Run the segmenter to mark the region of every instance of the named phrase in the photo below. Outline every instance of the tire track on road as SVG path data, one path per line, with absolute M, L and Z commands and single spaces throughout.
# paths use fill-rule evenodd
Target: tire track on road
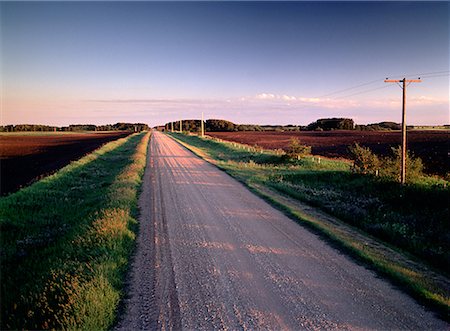
M 145 170 L 142 190 L 139 202 L 140 213 L 137 245 L 128 277 L 129 281 L 126 285 L 127 295 L 123 300 L 124 312 L 117 324 L 115 330 L 155 330 L 162 329 L 177 330 L 181 329 L 180 313 L 173 271 L 170 244 L 165 216 L 165 203 L 160 193 L 162 189 L 161 184 L 161 173 L 155 170 L 154 154 L 157 146 L 152 138 L 148 147 L 147 160 L 147 166 Z

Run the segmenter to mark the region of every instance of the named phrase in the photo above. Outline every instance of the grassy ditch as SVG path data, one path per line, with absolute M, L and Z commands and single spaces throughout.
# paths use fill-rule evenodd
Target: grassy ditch
M 137 199 L 145 164 L 149 134 L 140 133 L 112 142 L 62 169 L 55 174 L 15 193 L 0 199 L 1 261 L 1 329 L 87 329 L 91 330 L 106 329 L 113 323 L 122 288 L 123 277 L 134 242 L 137 229 Z
M 449 211 L 450 190 L 449 183 L 440 179 L 429 177 L 421 177 L 415 182 L 402 187 L 398 183 L 366 175 L 352 173 L 348 162 L 308 156 L 295 161 L 289 160 L 275 151 L 268 151 L 232 143 L 177 134 L 173 134 L 175 138 L 182 142 L 199 155 L 215 164 L 250 187 L 292 217 L 318 231 L 324 236 L 372 266 L 406 288 L 417 297 L 436 307 L 449 319 L 450 305 L 450 289 L 448 277 L 449 254 L 450 250 Z M 327 216 L 314 217 L 314 221 L 299 212 L 283 203 L 283 197 L 287 197 L 292 201 L 312 206 L 336 219 L 332 223 L 340 223 L 356 230 L 341 236 L 328 222 L 323 221 Z M 407 259 L 421 261 L 417 264 L 413 263 L 404 263 L 396 256 L 366 246 L 364 238 L 354 243 L 356 233 L 365 233 L 366 238 L 374 238 L 379 243 L 372 246 L 379 246 L 380 239 L 390 251 L 396 252 Z M 437 281 L 429 275 L 439 275 L 444 282 Z M 426 267 L 418 268 L 419 264 Z

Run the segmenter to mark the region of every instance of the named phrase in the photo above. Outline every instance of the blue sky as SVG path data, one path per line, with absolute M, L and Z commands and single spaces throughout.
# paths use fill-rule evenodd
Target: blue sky
M 150 2 L 1 2 L 2 124 L 35 123 L 62 125 L 77 123 L 105 124 L 120 121 L 139 121 L 155 125 L 182 118 L 200 118 L 203 111 L 206 118 L 223 118 L 239 123 L 280 124 L 306 124 L 322 117 L 352 117 L 358 124 L 389 120 L 400 122 L 401 104 L 401 89 L 395 84 L 384 84 L 383 78 L 417 78 L 417 74 L 424 74 L 422 83 L 408 86 L 408 124 L 449 124 L 449 4 L 444 2 Z M 338 93 L 332 93 L 366 83 L 370 84 Z

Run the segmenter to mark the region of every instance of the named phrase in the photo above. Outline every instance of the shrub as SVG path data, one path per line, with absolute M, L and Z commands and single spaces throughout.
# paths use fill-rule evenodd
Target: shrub
M 301 157 L 311 153 L 311 148 L 310 146 L 302 145 L 298 139 L 294 137 L 295 138 L 291 138 L 289 146 L 286 152 L 287 157 L 290 159 L 296 158 L 298 159 Z
M 356 144 L 349 148 L 354 163 L 352 168 L 354 172 L 365 174 L 375 174 L 379 171 L 380 176 L 393 180 L 398 181 L 400 180 L 401 155 L 401 147 L 392 148 L 393 156 L 380 159 L 377 155 L 372 152 L 369 148 L 363 147 L 356 143 Z M 406 181 L 413 182 L 419 180 L 424 175 L 423 172 L 424 167 L 421 159 L 415 157 L 408 152 L 407 151 L 406 160 Z
M 401 146 L 394 148 L 392 148 L 393 156 L 383 160 L 383 164 L 381 168 L 381 175 L 388 178 L 398 181 L 400 180 L 401 156 Z M 424 167 L 421 159 L 413 156 L 407 150 L 406 159 L 406 181 L 416 181 L 423 176 L 423 171 Z
M 356 144 L 350 147 L 349 149 L 351 153 L 352 158 L 354 162 L 352 170 L 358 173 L 369 174 L 376 174 L 380 167 L 380 161 L 378 157 L 367 147 L 363 147 L 356 143 Z

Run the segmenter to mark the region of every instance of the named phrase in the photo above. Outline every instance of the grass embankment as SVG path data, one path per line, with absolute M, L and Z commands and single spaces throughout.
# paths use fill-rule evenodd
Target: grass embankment
M 418 298 L 434 307 L 448 319 L 450 310 L 450 282 L 448 278 L 448 267 L 450 259 L 449 210 L 450 188 L 448 182 L 433 177 L 421 177 L 415 182 L 402 187 L 398 183 L 370 176 L 352 173 L 350 162 L 308 156 L 298 160 L 289 160 L 273 151 L 267 151 L 233 143 L 177 134 L 172 135 L 199 155 L 218 166 L 247 185 L 291 217 L 312 228 L 326 238 L 401 285 Z M 311 209 L 308 205 L 313 206 L 321 211 Z
M 91 330 L 106 329 L 113 323 L 122 287 L 122 283 L 129 256 L 133 247 L 137 228 L 137 198 L 145 165 L 149 134 L 140 133 L 112 142 L 29 187 L 0 199 L 1 255 L 1 329 L 87 329 Z

